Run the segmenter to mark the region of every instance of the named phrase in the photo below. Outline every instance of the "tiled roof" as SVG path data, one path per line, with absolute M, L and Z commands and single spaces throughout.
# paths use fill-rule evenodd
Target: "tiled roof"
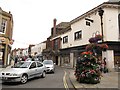
M 63 28 L 63 29 L 68 27 L 69 25 L 70 27 L 70 22 L 63 22 L 59 23 L 57 26 L 56 24 L 56 28 Z

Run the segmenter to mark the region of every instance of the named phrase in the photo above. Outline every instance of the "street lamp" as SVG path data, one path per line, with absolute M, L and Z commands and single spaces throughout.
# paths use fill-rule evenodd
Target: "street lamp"
M 98 13 L 100 17 L 101 21 L 101 29 L 102 39 L 102 43 L 104 41 L 103 38 L 103 19 L 102 21 L 104 10 L 101 9 L 103 8 L 99 8 Z

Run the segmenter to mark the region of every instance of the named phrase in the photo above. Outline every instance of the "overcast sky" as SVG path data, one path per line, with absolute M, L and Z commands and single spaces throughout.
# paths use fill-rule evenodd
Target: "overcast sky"
M 59 24 L 61 22 L 68 22 L 74 19 L 79 16 L 95 7 L 104 2 L 109 1 L 107 0 L 0 0 L 0 6 L 3 10 L 9 12 L 10 10 L 13 16 L 14 23 L 13 32 L 13 38 L 15 41 L 13 45 L 13 49 L 16 48 L 24 48 L 28 47 L 29 44 L 36 44 L 40 43 L 44 41 L 49 37 L 51 32 L 51 28 L 53 27 L 53 19 L 56 18 L 57 20 L 57 24 Z

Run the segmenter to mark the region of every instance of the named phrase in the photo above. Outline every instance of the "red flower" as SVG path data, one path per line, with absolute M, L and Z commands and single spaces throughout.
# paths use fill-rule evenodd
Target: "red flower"
M 100 47 L 104 49 L 108 49 L 108 45 L 106 44 L 101 44 Z
M 88 52 L 82 52 L 83 56 L 85 54 L 88 54 Z
M 88 51 L 88 54 L 94 54 L 92 52 Z
M 90 70 L 90 73 L 93 74 L 95 73 L 95 70 Z
M 85 55 L 91 54 L 93 53 L 89 51 L 87 52 L 83 52 L 81 53 L 82 55 L 87 54 Z

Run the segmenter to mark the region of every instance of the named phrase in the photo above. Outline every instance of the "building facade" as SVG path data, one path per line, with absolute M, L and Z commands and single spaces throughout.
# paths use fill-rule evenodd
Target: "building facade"
M 28 56 L 28 48 L 24 48 L 22 52 L 22 56 Z
M 41 42 L 43 43 L 36 44 L 35 46 L 31 47 L 31 55 L 34 56 L 42 56 L 42 53 L 45 48 L 46 50 L 46 42 Z
M 120 50 L 117 48 L 120 48 L 119 43 L 120 45 L 120 39 L 119 18 L 120 13 L 119 10 L 120 6 L 116 3 L 106 2 L 96 7 L 80 16 L 76 18 L 71 21 L 71 27 L 72 29 L 69 35 L 68 34 L 69 40 L 70 40 L 68 44 L 64 44 L 63 43 L 61 51 L 65 50 L 68 52 L 69 49 L 71 52 L 69 55 L 70 59 L 70 63 L 72 67 L 74 67 L 76 59 L 76 55 L 78 55 L 83 51 L 85 51 L 85 46 L 90 43 L 88 42 L 89 38 L 95 36 L 95 34 L 101 34 L 101 36 L 103 31 L 103 41 L 100 43 L 104 43 L 108 45 L 109 47 L 109 49 L 105 52 L 101 52 L 102 60 L 105 56 L 107 59 L 108 66 L 107 66 L 111 71 L 113 67 L 114 68 L 115 65 L 118 60 L 120 60 Z M 101 18 L 99 14 L 99 9 L 101 8 L 104 12 L 102 18 L 102 27 L 101 24 Z M 63 48 L 67 46 L 71 47 L 69 48 Z M 73 49 L 73 50 L 70 49 L 74 48 Z M 110 14 L 111 13 L 113 14 Z
M 0 8 L 0 65 L 4 65 L 5 66 L 10 64 L 9 58 L 10 58 L 11 49 L 11 45 L 13 42 L 12 38 L 13 30 L 13 18 L 11 13 L 10 12 L 8 13 L 4 11 Z
M 116 64 L 116 62 L 120 60 L 120 49 L 119 51 L 120 45 L 120 7 L 119 2 L 106 2 L 102 4 L 85 13 L 78 17 L 74 19 L 69 22 L 63 24 L 63 23 L 56 25 L 56 20 L 54 19 L 53 27 L 51 30 L 51 35 L 47 40 L 47 48 L 44 53 L 46 53 L 46 55 L 50 55 L 48 57 L 52 58 L 58 65 L 69 64 L 70 64 L 71 67 L 74 67 L 76 63 L 76 59 L 80 54 L 81 52 L 85 51 L 85 47 L 89 44 L 89 38 L 93 37 L 97 34 L 99 34 L 103 35 L 103 40 L 100 42 L 98 43 L 103 44 L 101 43 L 107 44 L 109 48 L 108 49 L 107 51 L 102 51 L 101 54 L 101 58 L 102 60 L 105 56 L 107 59 L 107 68 L 108 66 L 109 70 L 113 70 Z
M 70 23 L 68 22 L 62 22 L 57 25 L 56 24 L 57 20 L 55 18 L 53 21 L 53 27 L 51 29 L 51 36 L 48 38 L 47 39 L 46 44 L 46 48 L 47 49 L 43 50 L 43 54 L 46 59 L 51 59 L 57 64 L 55 65 L 60 65 L 60 59 L 59 59 L 61 54 L 60 51 L 61 47 L 62 49 L 61 45 L 62 41 L 61 43 L 62 40 L 61 35 L 65 33 L 70 31 L 71 30 L 70 25 Z

